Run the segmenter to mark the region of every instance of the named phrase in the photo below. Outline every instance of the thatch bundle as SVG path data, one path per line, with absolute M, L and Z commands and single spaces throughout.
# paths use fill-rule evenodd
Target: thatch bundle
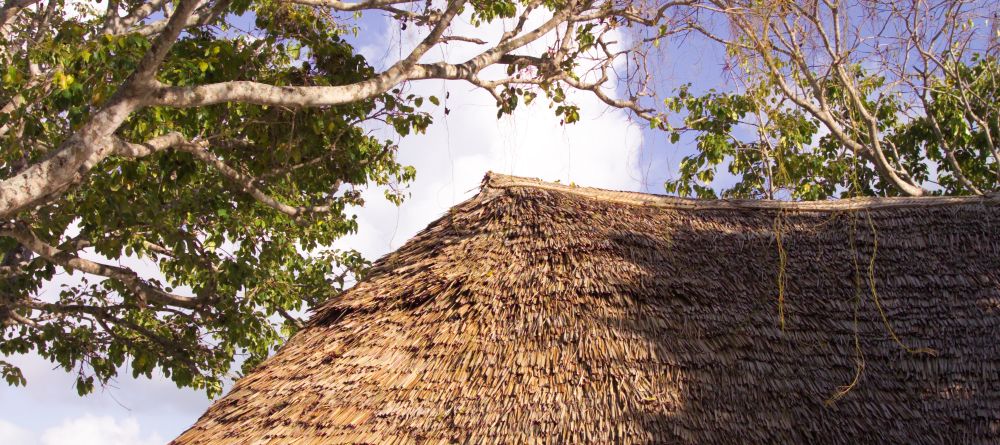
M 480 194 L 453 209 L 398 250 L 378 261 L 367 279 L 317 310 L 308 327 L 212 406 L 175 444 L 492 443 L 870 443 L 997 443 L 1000 439 L 1000 197 L 849 200 L 817 203 L 699 201 L 572 187 L 488 174 Z

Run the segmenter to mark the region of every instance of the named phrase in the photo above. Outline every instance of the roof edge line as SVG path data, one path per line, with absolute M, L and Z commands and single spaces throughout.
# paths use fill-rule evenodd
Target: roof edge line
M 696 210 L 745 210 L 749 209 L 795 211 L 829 212 L 871 209 L 917 207 L 932 207 L 969 204 L 1000 205 L 1000 192 L 994 192 L 983 195 L 964 196 L 888 197 L 866 197 L 819 201 L 791 201 L 728 199 L 706 200 L 635 192 L 619 191 L 546 182 L 538 179 L 514 176 L 488 172 L 483 180 L 482 189 L 532 188 L 571 194 L 599 200 L 633 205 Z

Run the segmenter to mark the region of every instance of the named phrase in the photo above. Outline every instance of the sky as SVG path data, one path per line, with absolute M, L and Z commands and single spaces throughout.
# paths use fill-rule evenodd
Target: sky
M 581 107 L 581 122 L 562 127 L 544 99 L 518 109 L 513 115 L 497 120 L 494 99 L 487 93 L 460 82 L 422 81 L 407 85 L 411 92 L 443 98 L 443 107 L 433 110 L 435 121 L 426 133 L 399 140 L 401 163 L 416 167 L 417 179 L 407 187 L 411 197 L 398 207 L 382 198 L 380 189 L 366 191 L 367 206 L 356 210 L 360 232 L 337 242 L 337 247 L 357 249 L 372 260 L 395 249 L 452 206 L 474 195 L 487 171 L 611 189 L 663 193 L 663 182 L 670 177 L 691 141 L 668 145 L 666 136 L 630 119 L 622 110 L 610 109 L 588 94 L 570 92 L 569 99 Z M 5 358 L 21 367 L 28 381 L 27 387 L 0 386 L 0 443 L 7 445 L 101 444 L 108 445 L 141 445 L 165 443 L 190 426 L 211 403 L 202 392 L 179 388 L 163 377 L 133 379 L 125 369 L 115 383 L 83 398 L 76 395 L 72 376 L 33 355 Z M 666 86 L 692 82 L 700 91 L 722 83 L 723 57 L 691 43 L 667 49 L 656 61 L 657 74 Z M 361 19 L 362 32 L 353 43 L 378 69 L 412 46 L 416 36 L 412 27 L 406 33 L 393 28 L 382 15 L 367 15 Z M 425 61 L 441 60 L 460 61 L 472 54 L 470 46 L 458 46 L 426 57 Z M 493 25 L 490 34 L 496 40 L 503 28 Z

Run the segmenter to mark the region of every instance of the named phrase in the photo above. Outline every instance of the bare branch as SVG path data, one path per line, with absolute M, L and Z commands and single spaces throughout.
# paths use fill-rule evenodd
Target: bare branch
M 289 216 L 296 217 L 302 216 L 307 214 L 326 213 L 332 210 L 332 205 L 302 206 L 292 206 L 281 202 L 255 186 L 256 178 L 240 172 L 227 164 L 221 159 L 207 149 L 205 141 L 197 142 L 187 141 L 181 134 L 174 132 L 151 140 L 144 144 L 129 143 L 115 138 L 115 154 L 127 157 L 138 158 L 148 156 L 156 152 L 171 148 L 191 154 L 201 161 L 211 166 L 231 182 L 239 186 L 240 190 L 263 204 Z
M 148 283 L 142 279 L 133 271 L 125 268 L 98 263 L 60 250 L 37 237 L 28 227 L 20 223 L 6 223 L 0 229 L 0 235 L 11 237 L 43 258 L 69 269 L 79 270 L 85 273 L 102 276 L 114 279 L 123 284 L 145 303 L 168 305 L 190 309 L 198 309 L 202 303 L 196 298 L 182 296 L 166 292 Z
M 180 144 L 176 149 L 192 154 L 198 159 L 213 167 L 228 180 L 240 187 L 241 191 L 249 195 L 259 202 L 291 217 L 299 217 L 307 214 L 326 213 L 334 209 L 331 204 L 311 206 L 294 206 L 283 203 L 255 186 L 256 178 L 242 173 L 224 162 L 200 144 L 194 143 Z
M 197 7 L 187 18 L 181 26 L 181 29 L 206 25 L 220 17 L 225 11 L 229 4 L 229 0 L 218 0 L 212 5 L 209 6 L 208 0 L 202 0 L 197 2 Z M 169 21 L 168 19 L 162 19 L 133 29 L 123 26 L 120 32 L 133 32 L 148 37 L 155 36 L 165 31 Z
M 148 156 L 156 152 L 188 143 L 186 138 L 181 134 L 177 132 L 171 132 L 167 134 L 150 140 L 142 144 L 130 143 L 118 138 L 113 138 L 114 154 L 126 157 L 135 158 L 139 158 Z
M 785 65 L 775 59 L 775 52 L 790 57 L 793 66 L 797 68 L 796 74 L 809 79 L 811 69 L 805 62 L 801 47 L 778 37 L 777 45 L 770 40 L 769 36 L 776 34 L 778 30 L 769 24 L 770 16 L 753 19 L 742 13 L 731 13 L 730 20 L 750 42 L 751 49 L 762 62 L 769 75 L 782 93 L 800 107 L 821 121 L 840 142 L 872 161 L 882 177 L 906 194 L 912 196 L 920 196 L 926 193 L 919 185 L 906 179 L 890 163 L 881 145 L 881 135 L 878 129 L 878 121 L 867 108 L 853 80 L 848 74 L 840 62 L 836 47 L 840 46 L 836 41 L 832 47 L 828 46 L 833 61 L 829 63 L 832 73 L 836 75 L 851 104 L 851 109 L 861 114 L 867 140 L 859 140 L 846 131 L 848 123 L 839 119 L 826 102 L 822 89 L 812 89 L 813 98 L 803 97 L 786 80 L 787 75 L 781 68 Z M 813 16 L 813 22 L 819 24 L 820 20 Z M 776 50 L 780 43 L 780 52 Z
M 280 307 L 276 307 L 276 312 L 284 318 L 288 322 L 294 326 L 299 329 L 304 328 L 305 324 L 301 319 L 293 316 L 284 309 Z
M 460 36 L 445 36 L 440 39 L 441 43 L 446 43 L 454 41 L 462 42 L 475 43 L 473 44 L 483 45 L 489 43 L 484 40 L 476 38 Z
M 289 0 L 290 3 L 311 6 L 316 6 L 325 7 L 340 11 L 358 11 L 372 9 L 381 9 L 390 6 L 404 4 L 415 3 L 415 0 L 367 0 L 353 3 L 349 2 L 344 2 L 337 0 Z
M 145 19 L 157 11 L 162 9 L 167 0 L 150 0 L 133 9 L 128 15 L 122 18 L 117 18 L 108 25 L 105 31 L 114 34 L 121 34 L 132 28 L 138 23 Z
M 248 81 L 235 81 L 189 87 L 160 86 L 143 104 L 151 106 L 194 107 L 229 102 L 233 102 L 292 107 L 316 107 L 340 105 L 374 98 L 404 81 L 427 79 L 471 80 L 481 70 L 500 61 L 505 55 L 536 40 L 563 23 L 576 9 L 568 5 L 537 28 L 519 36 L 502 41 L 494 47 L 459 65 L 445 63 L 425 64 L 416 64 L 417 60 L 438 42 L 447 26 L 458 12 L 461 2 L 455 2 L 443 16 L 442 21 L 406 58 L 376 77 L 357 83 L 338 86 L 278 86 Z
M 25 8 L 32 5 L 40 2 L 42 0 L 8 0 L 0 9 L 0 38 L 6 38 L 9 33 L 8 29 L 11 21 Z

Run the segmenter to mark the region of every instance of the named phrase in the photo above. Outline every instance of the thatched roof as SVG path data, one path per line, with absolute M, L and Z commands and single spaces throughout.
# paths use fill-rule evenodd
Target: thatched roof
M 379 260 L 367 279 L 317 310 L 308 326 L 210 408 L 175 444 L 490 443 L 865 443 L 1000 442 L 1000 197 L 847 200 L 812 203 L 701 201 L 574 187 L 488 174 L 480 194 L 454 208 L 391 255 Z

